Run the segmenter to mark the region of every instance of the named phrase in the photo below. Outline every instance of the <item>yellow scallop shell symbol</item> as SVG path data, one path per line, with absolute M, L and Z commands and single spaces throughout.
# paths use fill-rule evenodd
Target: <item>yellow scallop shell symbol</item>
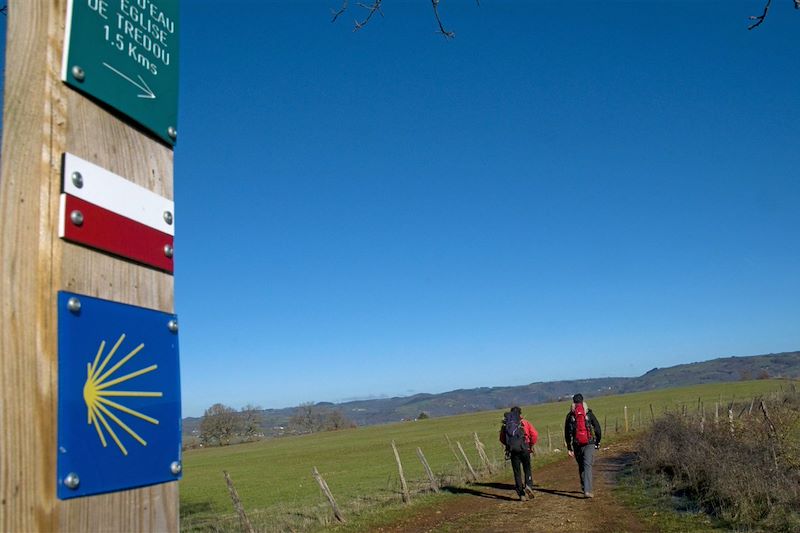
M 114 386 L 158 369 L 155 364 L 115 378 L 114 373 L 121 368 L 131 359 L 144 348 L 144 344 L 140 344 L 106 371 L 103 372 L 126 337 L 123 333 L 98 367 L 101 358 L 105 347 L 105 341 L 101 342 L 96 356 L 93 363 L 87 363 L 87 378 L 83 390 L 83 396 L 87 409 L 87 420 L 89 425 L 94 425 L 103 447 L 107 446 L 104 430 L 115 442 L 123 454 L 127 456 L 128 452 L 109 422 L 109 420 L 126 432 L 143 446 L 147 446 L 147 442 L 143 439 L 110 410 L 111 409 L 130 415 L 155 425 L 159 424 L 157 420 L 109 399 L 109 397 L 162 397 L 162 392 L 118 390 L 109 390 Z

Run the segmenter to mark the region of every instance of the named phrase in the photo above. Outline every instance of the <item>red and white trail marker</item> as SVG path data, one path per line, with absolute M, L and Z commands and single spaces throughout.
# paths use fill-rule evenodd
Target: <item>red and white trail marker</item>
M 174 216 L 174 202 L 105 169 L 71 154 L 64 155 L 63 176 L 63 192 L 61 196 L 59 227 L 59 237 L 71 242 L 80 244 L 132 260 L 171 273 L 173 272 Z

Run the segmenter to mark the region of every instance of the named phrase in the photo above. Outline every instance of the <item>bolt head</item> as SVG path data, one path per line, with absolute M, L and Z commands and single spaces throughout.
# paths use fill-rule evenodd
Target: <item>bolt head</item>
M 173 214 L 169 211 L 164 211 L 163 216 L 164 221 L 169 225 L 172 225 L 173 221 Z
M 70 219 L 73 224 L 77 226 L 81 226 L 82 225 L 84 221 L 84 217 L 81 211 L 77 210 L 73 210 L 70 215 Z
M 169 126 L 167 131 L 168 135 L 171 139 L 176 140 L 177 138 L 177 131 L 175 127 L 171 126 Z
M 178 321 L 175 319 L 171 319 L 170 321 L 169 319 L 167 326 L 170 332 L 175 333 L 178 331 Z
M 84 81 L 85 77 L 85 72 L 83 68 L 77 65 L 74 65 L 71 70 L 73 76 L 76 80 L 80 82 Z
M 64 485 L 68 488 L 74 490 L 78 488 L 80 481 L 79 477 L 75 472 L 70 472 L 64 479 Z
M 181 473 L 182 469 L 182 464 L 178 461 L 173 461 L 170 465 L 170 470 L 173 475 L 177 475 Z
M 78 188 L 82 188 L 83 186 L 83 180 L 82 176 L 80 172 L 75 171 L 71 175 L 71 179 L 74 186 Z
M 80 300 L 76 297 L 70 297 L 67 303 L 67 307 L 70 312 L 77 313 L 81 310 L 81 304 Z
M 169 244 L 165 244 L 163 249 L 165 257 L 171 258 L 173 257 L 174 251 L 173 246 Z

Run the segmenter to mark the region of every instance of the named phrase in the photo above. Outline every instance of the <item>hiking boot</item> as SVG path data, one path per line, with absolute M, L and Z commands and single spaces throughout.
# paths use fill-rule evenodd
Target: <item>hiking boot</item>
M 585 492 L 584 495 L 585 498 L 589 499 L 593 498 L 593 493 L 591 492 Z
M 520 501 L 524 502 L 528 500 L 528 498 L 525 493 L 523 493 L 519 495 L 519 497 Z
M 532 500 L 535 496 L 534 490 L 532 486 L 526 486 L 525 488 L 525 492 Z

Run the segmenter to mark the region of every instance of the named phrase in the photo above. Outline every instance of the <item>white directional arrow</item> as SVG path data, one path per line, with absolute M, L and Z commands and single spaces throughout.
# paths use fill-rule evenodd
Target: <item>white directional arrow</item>
M 123 73 L 113 67 L 107 63 L 104 62 L 103 65 L 138 88 L 145 93 L 137 95 L 140 98 L 155 99 L 156 97 L 155 93 L 153 92 L 140 75 L 137 76 L 141 84 L 141 85 Z

